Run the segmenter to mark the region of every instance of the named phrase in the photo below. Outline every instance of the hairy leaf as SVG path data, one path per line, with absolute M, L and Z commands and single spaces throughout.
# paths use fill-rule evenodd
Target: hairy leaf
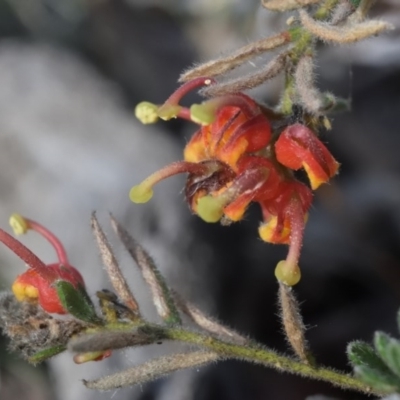
M 84 288 L 75 288 L 71 283 L 64 281 L 59 281 L 55 283 L 55 287 L 60 300 L 63 306 L 70 314 L 79 319 L 86 322 L 93 323 L 99 323 L 100 321 L 96 313 L 93 305 L 91 301 Z
M 382 359 L 390 369 L 396 376 L 400 377 L 400 341 L 393 338 L 383 332 L 376 332 L 374 338 L 374 344 L 377 352 Z
M 354 368 L 355 374 L 359 376 L 359 378 L 377 390 L 387 392 L 394 392 L 400 388 L 400 378 L 397 377 L 377 354 L 371 346 L 364 342 L 358 341 L 349 344 L 347 350 L 348 356 Z
M 54 346 L 43 350 L 36 353 L 30 357 L 29 357 L 28 361 L 33 364 L 36 364 L 44 361 L 56 355 L 57 355 L 66 350 L 66 346 L 62 345 L 57 345 L 59 346 Z

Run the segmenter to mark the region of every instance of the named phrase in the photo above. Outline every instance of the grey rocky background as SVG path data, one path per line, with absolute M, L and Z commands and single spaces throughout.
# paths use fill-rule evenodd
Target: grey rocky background
M 132 116 L 133 105 L 144 98 L 159 103 L 174 89 L 179 72 L 196 60 L 211 58 L 266 34 L 277 31 L 283 22 L 278 16 L 259 9 L 258 1 L 202 1 L 76 0 L 29 0 L 1 0 L 0 5 L 0 226 L 5 227 L 10 213 L 18 211 L 52 228 L 66 244 L 72 263 L 82 271 L 91 293 L 108 285 L 89 227 L 90 213 L 95 209 L 110 236 L 107 215 L 111 210 L 152 253 L 172 286 L 230 325 L 283 352 L 286 348 L 276 316 L 276 285 L 271 269 L 287 250 L 283 247 L 266 245 L 257 238 L 258 209 L 251 209 L 245 221 L 229 228 L 205 224 L 190 215 L 180 193 L 183 180 L 176 177 L 160 185 L 148 206 L 133 206 L 127 196 L 130 187 L 151 172 L 181 156 L 181 149 L 193 128 L 179 123 L 142 127 Z M 337 93 L 353 98 L 353 113 L 334 116 L 334 129 L 324 137 L 343 168 L 334 182 L 318 191 L 307 228 L 302 260 L 304 278 L 297 290 L 303 306 L 310 342 L 320 363 L 347 369 L 344 351 L 347 342 L 356 338 L 370 340 L 375 329 L 383 329 L 396 334 L 395 315 L 400 303 L 400 166 L 399 162 L 400 64 L 399 31 L 355 47 L 334 47 L 320 55 L 319 84 Z M 326 385 L 236 362 L 226 362 L 198 371 L 186 371 L 143 387 L 99 394 L 85 389 L 79 380 L 113 372 L 161 353 L 175 350 L 172 345 L 118 353 L 106 361 L 75 366 L 68 354 L 57 357 L 44 369 L 34 369 L 5 352 L 5 341 L 0 346 L 0 399 L 41 400 L 141 399 L 206 400 L 299 400 L 321 392 L 329 398 L 364 399 L 361 395 L 340 392 Z M 148 318 L 156 319 L 147 293 L 128 258 L 114 241 L 119 258 Z M 0 285 L 3 290 L 24 267 L 10 251 L 0 251 Z M 400 7 L 397 0 L 380 1 L 375 13 L 400 27 Z M 51 262 L 54 253 L 33 233 L 22 240 L 45 260 Z M 260 100 L 275 101 L 279 87 L 278 81 L 255 92 Z

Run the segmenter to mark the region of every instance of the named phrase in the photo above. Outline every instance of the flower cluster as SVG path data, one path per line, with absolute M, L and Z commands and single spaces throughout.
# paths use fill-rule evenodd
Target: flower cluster
M 8 247 L 29 266 L 28 270 L 17 276 L 12 286 L 12 292 L 18 301 L 39 305 L 47 314 L 68 314 L 79 319 L 93 323 L 98 321 L 94 315 L 94 310 L 85 289 L 85 284 L 82 276 L 77 269 L 70 264 L 64 247 L 57 237 L 41 224 L 17 214 L 13 214 L 10 218 L 10 224 L 16 235 L 25 234 L 29 230 L 35 231 L 47 239 L 54 248 L 58 257 L 58 262 L 46 265 L 36 255 L 20 242 L 0 228 L 0 241 Z M 99 361 L 111 355 L 110 351 L 77 354 L 74 358 L 75 362 L 80 363 L 88 361 Z M 86 317 L 78 311 L 80 306 L 87 307 Z
M 325 146 L 307 126 L 298 123 L 287 126 L 282 132 L 273 133 L 271 124 L 260 105 L 246 95 L 239 93 L 213 98 L 200 104 L 194 104 L 189 108 L 183 107 L 178 103 L 187 92 L 196 88 L 212 84 L 213 80 L 209 78 L 197 78 L 184 84 L 160 107 L 147 102 L 139 103 L 135 112 L 137 117 L 144 123 L 154 123 L 159 118 L 166 120 L 177 117 L 188 119 L 200 125 L 200 129 L 193 136 L 184 150 L 184 160 L 173 163 L 156 172 L 139 184 L 131 189 L 130 198 L 134 203 L 145 203 L 152 197 L 154 185 L 163 179 L 179 173 L 188 173 L 185 190 L 186 199 L 192 211 L 207 222 L 217 222 L 228 223 L 241 220 L 250 203 L 255 202 L 261 206 L 263 221 L 259 228 L 259 235 L 265 242 L 284 244 L 290 244 L 287 259 L 279 262 L 275 271 L 278 280 L 290 286 L 295 285 L 300 279 L 300 271 L 298 263 L 306 219 L 312 200 L 312 191 L 335 175 L 339 165 Z M 309 179 L 311 188 L 295 178 L 293 170 L 304 169 Z

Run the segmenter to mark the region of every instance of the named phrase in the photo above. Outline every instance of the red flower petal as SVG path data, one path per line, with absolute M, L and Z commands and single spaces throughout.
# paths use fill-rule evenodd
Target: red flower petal
M 339 165 L 325 146 L 310 129 L 303 125 L 299 124 L 294 124 L 286 128 L 281 134 L 275 145 L 275 151 L 277 159 L 281 164 L 293 170 L 297 170 L 303 167 L 308 175 L 312 189 L 316 189 L 321 184 L 326 182 L 337 173 Z

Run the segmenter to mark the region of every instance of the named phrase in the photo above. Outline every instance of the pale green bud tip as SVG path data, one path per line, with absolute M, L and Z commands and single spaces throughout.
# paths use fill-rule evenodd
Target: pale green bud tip
M 207 103 L 199 104 L 193 104 L 190 108 L 190 112 L 191 120 L 196 123 L 203 125 L 208 125 L 214 122 L 215 118 L 216 118 L 215 111 L 214 107 L 210 107 L 210 104 L 206 102 Z
M 301 277 L 301 272 L 299 266 L 297 265 L 293 268 L 287 264 L 285 260 L 281 260 L 277 265 L 275 271 L 275 275 L 278 281 L 289 286 L 294 286 L 300 281 Z
M 144 124 L 152 124 L 158 121 L 158 111 L 159 107 L 156 105 L 152 103 L 144 101 L 144 102 L 139 103 L 135 108 L 134 112 L 137 119 Z
M 129 195 L 130 199 L 133 203 L 145 203 L 149 201 L 152 198 L 153 194 L 153 190 L 150 188 L 146 187 L 142 185 L 137 185 L 131 188 Z
M 166 121 L 177 117 L 182 107 L 178 105 L 172 105 L 165 103 L 165 104 L 161 106 L 158 110 L 158 116 L 162 119 Z
M 219 200 L 210 196 L 205 196 L 200 198 L 197 203 L 197 207 L 196 211 L 200 218 L 202 218 L 205 222 L 212 223 L 216 223 L 222 218 L 223 214 L 223 206 Z
M 29 230 L 29 227 L 27 221 L 19 214 L 15 213 L 11 215 L 9 219 L 9 223 L 15 235 L 19 235 L 24 234 Z

